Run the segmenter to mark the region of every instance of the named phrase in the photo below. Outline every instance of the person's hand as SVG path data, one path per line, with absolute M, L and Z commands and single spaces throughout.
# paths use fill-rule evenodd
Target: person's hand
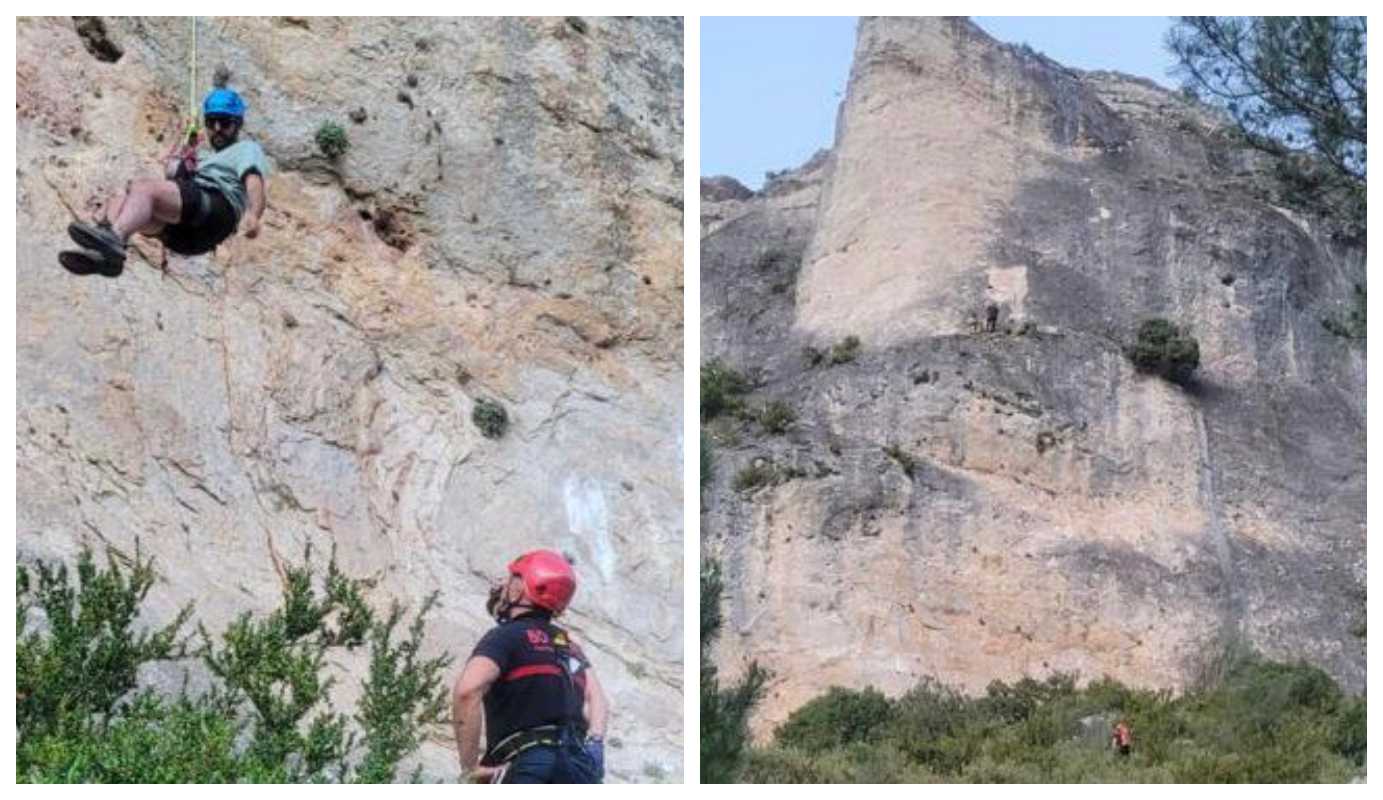
M 463 778 L 465 782 L 479 784 L 486 784 L 491 782 L 495 775 L 501 771 L 502 767 L 477 766 L 469 770 L 463 771 Z
M 259 233 L 261 225 L 259 218 L 253 215 L 246 215 L 242 221 L 241 228 L 241 233 L 245 238 L 252 239 L 256 238 Z
M 603 739 L 599 737 L 590 737 L 584 744 L 584 748 L 587 754 L 595 765 L 597 777 L 603 779 L 605 772 Z

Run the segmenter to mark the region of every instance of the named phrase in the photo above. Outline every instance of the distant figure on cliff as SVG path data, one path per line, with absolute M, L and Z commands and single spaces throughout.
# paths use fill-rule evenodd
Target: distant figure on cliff
M 569 562 L 559 553 L 537 549 L 521 556 L 509 564 L 507 576 L 492 588 L 486 610 L 499 623 L 478 642 L 453 689 L 453 727 L 464 781 L 484 783 L 600 783 L 604 773 L 603 739 L 608 713 L 607 701 L 585 655 L 565 630 L 551 621 L 565 609 L 576 591 L 576 577 Z M 483 758 L 479 750 L 482 710 L 486 745 Z
M 1130 726 L 1126 720 L 1120 720 L 1114 727 L 1111 736 L 1111 746 L 1118 755 L 1128 757 L 1131 752 L 1132 736 Z
M 995 332 L 997 321 L 999 314 L 999 308 L 997 304 L 991 302 L 986 306 L 985 313 L 985 328 L 986 332 Z
M 123 271 L 128 238 L 137 232 L 160 239 L 171 252 L 191 256 L 209 252 L 239 229 L 246 238 L 256 238 L 265 206 L 265 178 L 269 171 L 264 152 L 256 141 L 238 141 L 247 106 L 237 93 L 221 85 L 205 96 L 202 111 L 212 150 L 197 152 L 193 146 L 165 164 L 165 179 L 134 179 L 107 203 L 102 220 L 95 224 L 72 223 L 67 232 L 82 249 L 62 252 L 58 258 L 64 267 L 78 276 L 96 273 L 115 278 Z M 218 74 L 218 85 L 226 79 Z

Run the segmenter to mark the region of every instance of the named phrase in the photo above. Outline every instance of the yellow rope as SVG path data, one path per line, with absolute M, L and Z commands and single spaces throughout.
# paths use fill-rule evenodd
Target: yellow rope
M 188 127 L 186 133 L 189 142 L 198 130 L 196 108 L 196 71 L 197 49 L 197 33 L 196 16 L 191 16 L 191 52 L 189 86 Z

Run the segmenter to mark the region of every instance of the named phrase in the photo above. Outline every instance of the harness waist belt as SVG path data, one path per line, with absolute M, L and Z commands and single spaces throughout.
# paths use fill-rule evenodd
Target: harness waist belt
M 537 746 L 560 747 L 562 727 L 557 725 L 546 725 L 516 732 L 506 737 L 489 749 L 482 762 L 490 766 L 507 763 L 524 751 Z

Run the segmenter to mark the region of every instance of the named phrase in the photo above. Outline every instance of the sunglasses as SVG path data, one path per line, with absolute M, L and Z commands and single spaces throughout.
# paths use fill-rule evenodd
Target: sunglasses
M 207 128 L 215 129 L 236 127 L 240 121 L 234 117 L 224 116 L 206 116 L 204 121 Z

